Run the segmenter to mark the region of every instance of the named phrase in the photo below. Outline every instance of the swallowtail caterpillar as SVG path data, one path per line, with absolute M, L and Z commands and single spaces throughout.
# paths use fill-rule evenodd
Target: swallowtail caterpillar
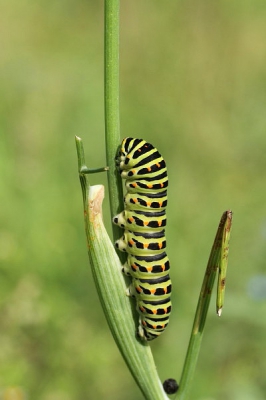
M 167 190 L 168 182 L 167 169 L 164 159 L 154 146 L 141 139 L 125 138 L 122 143 L 117 162 L 121 177 L 125 179 L 126 193 L 124 200 L 124 211 L 114 217 L 113 222 L 124 229 L 124 234 L 115 244 L 118 249 L 128 253 L 127 260 L 122 269 L 124 273 L 131 276 L 132 281 L 128 289 L 128 294 L 136 298 L 137 309 L 140 315 L 138 333 L 139 337 L 144 340 L 153 340 L 163 332 L 168 324 L 171 310 L 171 282 L 169 274 L 170 264 L 165 250 L 166 244 L 165 232 L 166 220 Z

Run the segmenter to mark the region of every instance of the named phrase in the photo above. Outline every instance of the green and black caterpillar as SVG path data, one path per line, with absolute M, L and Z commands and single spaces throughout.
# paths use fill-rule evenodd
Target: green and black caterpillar
M 170 263 L 165 251 L 166 245 L 165 231 L 166 221 L 167 190 L 168 182 L 167 169 L 164 159 L 154 146 L 141 139 L 125 138 L 122 143 L 117 162 L 122 178 L 126 180 L 125 184 L 127 192 L 124 198 L 125 210 L 113 218 L 113 222 L 124 229 L 124 234 L 115 244 L 119 250 L 128 253 L 127 261 L 123 267 L 123 272 L 132 277 L 132 282 L 128 289 L 128 294 L 136 298 L 137 308 L 140 315 L 138 333 L 142 340 L 152 340 L 159 336 L 165 329 L 168 323 L 171 310 L 171 302 L 170 298 L 171 288 L 171 282 L 169 274 Z

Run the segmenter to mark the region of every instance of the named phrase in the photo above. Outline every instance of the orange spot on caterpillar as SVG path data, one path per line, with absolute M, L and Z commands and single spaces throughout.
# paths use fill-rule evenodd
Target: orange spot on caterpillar
M 167 314 L 167 308 L 164 308 L 164 313 Z
M 165 187 L 164 186 L 164 183 L 160 183 L 161 188 Z
M 137 264 L 133 264 L 132 267 L 135 271 L 136 270 L 138 269 L 136 265 Z
M 158 226 L 160 227 L 162 225 L 162 221 L 158 221 Z
M 127 219 L 130 221 L 128 222 L 133 223 L 134 222 L 134 218 L 132 217 L 131 217 Z
M 157 314 L 157 310 L 155 309 L 153 310 L 152 311 L 153 314 Z
M 151 171 L 151 167 L 147 167 L 147 171 L 150 172 Z
M 139 311 L 145 312 L 145 308 L 143 307 L 138 308 L 141 310 Z
M 148 221 L 144 221 L 144 226 L 147 226 L 149 222 Z
M 149 245 L 148 243 L 143 243 L 143 248 L 145 249 L 146 248 L 147 249 Z
M 129 240 L 128 244 L 129 243 L 132 247 L 134 245 L 134 241 L 133 240 Z
M 149 272 L 151 272 L 153 269 L 153 267 L 151 266 L 147 267 L 146 266 L 146 270 Z
M 164 293 L 167 294 L 167 288 L 168 287 L 164 288 Z
M 156 163 L 156 165 L 159 169 L 161 166 L 161 164 L 160 163 Z
M 142 291 L 142 289 L 138 286 L 137 288 L 136 286 L 136 291 L 139 293 L 143 292 Z
M 148 188 L 152 188 L 154 186 L 152 184 L 148 184 L 146 185 Z
M 156 290 L 157 289 L 151 289 L 150 292 L 152 294 L 154 294 Z
M 136 187 L 138 186 L 136 182 L 133 182 L 131 185 L 131 186 Z
M 152 202 L 146 202 L 146 206 L 150 207 L 151 203 Z
M 165 271 L 165 264 L 161 265 L 161 270 L 164 271 Z
M 159 250 L 160 249 L 163 247 L 163 243 L 162 242 L 158 243 Z

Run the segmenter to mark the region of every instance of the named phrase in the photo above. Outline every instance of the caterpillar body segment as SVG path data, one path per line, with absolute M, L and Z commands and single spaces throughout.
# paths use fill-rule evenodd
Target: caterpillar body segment
M 139 301 L 138 306 L 139 304 L 139 312 L 144 316 L 148 318 L 152 315 L 152 316 L 156 315 L 158 320 L 159 319 L 164 319 L 171 311 L 171 302 L 168 297 L 162 300 L 157 301 L 155 300 L 149 300 L 149 303 L 145 300 Z
M 150 256 L 139 256 L 129 255 L 127 261 L 123 267 L 123 272 L 130 275 L 134 278 L 142 277 L 144 278 L 150 275 L 155 277 L 160 276 L 165 272 L 169 273 L 170 265 L 169 260 L 165 252 L 163 252 L 158 254 Z
M 131 231 L 136 232 L 148 232 L 152 229 L 160 231 L 166 226 L 166 216 L 164 211 L 148 212 L 140 211 L 126 210 L 116 216 L 113 222 L 123 228 L 128 227 Z
M 157 254 L 161 252 L 166 246 L 166 242 L 164 234 L 162 231 L 151 234 L 146 233 L 138 234 L 138 233 L 125 230 L 123 237 L 118 240 L 115 244 L 118 249 L 125 252 L 135 255 L 147 255 L 151 253 Z
M 125 185 L 127 192 L 124 198 L 124 211 L 114 217 L 113 222 L 124 229 L 124 234 L 115 244 L 118 249 L 128 253 L 127 261 L 122 268 L 123 273 L 132 276 L 132 281 L 128 289 L 128 295 L 135 297 L 137 309 L 140 315 L 138 333 L 142 340 L 153 340 L 163 332 L 168 324 L 171 307 L 170 295 L 172 286 L 169 274 L 170 264 L 165 250 L 166 242 L 165 236 L 167 196 L 168 179 L 165 161 L 156 148 L 142 139 L 126 138 L 122 142 L 121 148 L 116 162 L 122 178 L 125 179 Z
M 132 193 L 128 192 L 125 196 L 124 199 L 125 209 L 129 210 L 138 211 L 138 210 L 143 211 L 149 211 L 160 209 L 160 211 L 165 210 L 165 209 L 167 205 L 167 193 L 165 190 L 164 192 L 156 193 L 144 193 L 146 194 L 140 193 Z
M 133 279 L 131 286 L 131 293 L 136 293 L 141 296 L 141 300 L 152 301 L 153 299 L 160 298 L 160 300 L 169 299 L 169 295 L 171 292 L 171 282 L 168 274 L 164 276 L 159 278 L 153 278 L 149 280 L 147 279 Z
M 130 179 L 131 180 L 126 180 L 125 186 L 128 192 L 133 193 L 140 193 L 155 192 L 165 191 L 168 185 L 168 178 L 169 177 L 165 176 L 160 180 L 157 179 L 159 177 L 155 177 L 156 179 L 139 179 L 134 181 Z

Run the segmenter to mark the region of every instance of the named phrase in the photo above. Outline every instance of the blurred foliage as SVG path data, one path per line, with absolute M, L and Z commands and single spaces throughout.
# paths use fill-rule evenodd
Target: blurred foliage
M 162 381 L 170 376 L 179 380 L 203 273 L 220 216 L 225 209 L 231 208 L 234 212 L 225 307 L 221 319 L 216 318 L 213 305 L 208 319 L 191 398 L 199 400 L 263 400 L 266 392 L 265 372 L 266 368 L 265 327 L 266 298 L 265 279 L 266 239 L 265 175 L 266 165 L 266 106 L 266 2 L 262 0 L 180 1 L 121 1 L 121 135 L 141 137 L 157 146 L 166 159 L 170 178 L 167 237 L 169 256 L 172 264 L 173 298 L 174 307 L 169 327 L 163 336 L 151 345 Z M 60 0 L 1 0 L 0 158 L 1 172 L 0 248 L 1 292 L 0 313 L 0 399 L 6 399 L 10 387 L 26 399 L 61 400 L 98 399 L 135 400 L 141 397 L 109 333 L 97 296 L 88 264 L 83 224 L 81 191 L 79 185 L 74 139 L 75 133 L 83 138 L 90 168 L 105 165 L 103 106 L 103 2 Z M 106 183 L 106 176 L 91 176 L 91 184 Z M 107 200 L 104 219 L 110 229 Z

